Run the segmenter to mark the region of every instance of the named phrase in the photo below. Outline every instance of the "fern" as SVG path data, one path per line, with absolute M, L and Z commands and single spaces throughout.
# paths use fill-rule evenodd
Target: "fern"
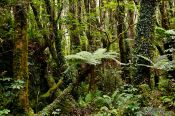
M 159 37 L 164 38 L 172 36 L 175 36 L 175 30 L 171 29 L 172 30 L 166 30 L 160 27 L 156 27 L 156 35 Z
M 175 31 L 173 30 L 168 30 L 164 32 L 166 33 L 164 34 L 168 35 L 175 36 Z
M 166 30 L 160 27 L 157 27 L 155 28 L 156 36 L 160 36 L 161 37 L 165 35 L 163 34 L 167 31 Z
M 170 61 L 167 59 L 167 55 L 162 55 L 159 57 L 158 57 L 156 61 L 152 61 L 152 60 L 146 57 L 141 55 L 137 55 L 137 56 L 142 58 L 147 61 L 151 63 L 150 65 L 138 64 L 137 65 L 148 67 L 150 67 L 154 69 L 158 69 L 168 71 L 175 69 L 175 61 Z
M 167 59 L 167 55 L 163 55 L 158 58 L 157 59 L 154 65 L 154 68 L 168 71 L 175 69 L 175 61 L 170 61 Z
M 86 63 L 92 65 L 96 65 L 101 64 L 101 60 L 104 59 L 112 59 L 116 61 L 118 60 L 114 59 L 118 56 L 118 54 L 114 52 L 107 52 L 107 50 L 103 48 L 101 48 L 97 50 L 93 53 L 88 52 L 86 51 L 82 51 L 78 53 L 71 55 L 66 56 L 66 60 L 70 62 L 79 63 L 79 64 L 82 63 Z

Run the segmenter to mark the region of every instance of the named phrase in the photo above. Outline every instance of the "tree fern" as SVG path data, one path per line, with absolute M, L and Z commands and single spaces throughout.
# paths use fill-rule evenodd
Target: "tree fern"
M 169 71 L 175 69 L 175 61 L 173 60 L 174 61 L 169 61 L 167 57 L 167 55 L 162 55 L 158 57 L 156 61 L 152 61 L 152 60 L 144 56 L 140 55 L 137 56 L 140 57 L 144 59 L 145 60 L 150 62 L 150 65 L 138 64 L 137 65 L 149 67 L 154 68 L 152 69 L 157 69 Z
M 160 58 L 159 56 L 155 62 L 153 67 L 157 69 L 165 70 L 168 71 L 173 69 L 174 67 L 175 69 L 175 66 L 173 62 L 175 62 L 175 61 L 170 61 L 167 59 L 167 55 L 161 55 Z
M 118 54 L 114 52 L 107 52 L 107 50 L 103 48 L 101 48 L 97 50 L 93 53 L 88 52 L 86 51 L 82 51 L 78 53 L 71 55 L 66 56 L 66 60 L 70 62 L 79 63 L 86 63 L 92 65 L 96 65 L 101 64 L 101 60 L 104 59 L 112 59 L 116 61 L 118 60 L 114 59 L 118 56 Z

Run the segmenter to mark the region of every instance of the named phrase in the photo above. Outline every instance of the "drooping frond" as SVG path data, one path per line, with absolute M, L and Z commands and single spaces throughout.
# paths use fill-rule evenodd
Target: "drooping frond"
M 115 59 L 118 55 L 117 53 L 113 52 L 107 52 L 107 50 L 103 48 L 101 48 L 97 50 L 93 53 L 88 52 L 86 51 L 82 51 L 78 53 L 71 55 L 66 56 L 66 60 L 68 61 L 72 61 L 78 63 L 86 63 L 92 65 L 94 65 L 101 64 L 101 60 L 104 59 Z
M 175 61 L 170 61 L 167 59 L 167 55 L 163 55 L 158 58 L 157 59 L 155 63 L 154 64 L 154 68 L 168 71 L 175 69 Z
M 137 56 L 142 58 L 147 61 L 150 62 L 150 65 L 138 64 L 137 65 L 149 67 L 154 69 L 158 69 L 168 71 L 175 69 L 175 61 L 173 60 L 174 61 L 169 61 L 167 57 L 167 55 L 162 55 L 158 57 L 156 61 L 152 61 L 152 60 L 146 57 L 141 55 L 137 55 Z

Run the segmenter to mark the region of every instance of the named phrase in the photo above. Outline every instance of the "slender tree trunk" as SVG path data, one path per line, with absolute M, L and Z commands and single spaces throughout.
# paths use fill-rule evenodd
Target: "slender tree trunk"
M 125 3 L 121 0 L 118 1 L 117 12 L 117 19 L 118 21 L 117 32 L 119 36 L 118 35 L 119 45 L 120 55 L 120 59 L 122 63 L 127 63 L 130 61 L 126 58 L 129 57 L 129 52 L 130 50 L 128 45 L 125 39 L 126 38 L 125 34 L 127 33 L 124 33 L 123 32 L 124 31 L 126 26 L 125 25 L 124 18 L 125 20 L 125 14 L 124 16 L 125 9 L 123 5 L 120 5 L 120 3 L 123 4 L 121 3 Z M 121 75 L 122 79 L 127 81 L 128 83 L 130 80 L 130 74 L 129 67 L 125 66 L 120 67 L 122 68 L 122 73 Z M 119 35 L 122 33 L 123 33 L 121 36 Z M 127 50 L 129 51 L 126 51 Z
M 143 65 L 150 65 L 150 62 L 141 57 L 141 56 L 146 57 L 150 59 L 151 59 L 151 54 L 152 44 L 154 36 L 155 17 L 154 15 L 155 15 L 156 4 L 156 0 L 142 0 L 140 4 L 140 14 L 136 30 L 136 34 L 135 53 L 135 57 L 136 73 L 133 80 L 136 85 L 145 82 L 150 85 L 150 76 L 151 76 L 150 72 L 150 68 Z M 138 56 L 139 54 L 140 56 Z
M 56 61 L 57 65 L 57 69 L 58 67 L 57 71 L 59 71 L 59 75 L 64 69 L 63 65 L 65 64 L 65 60 L 62 52 L 62 44 L 61 46 L 62 37 L 61 33 L 58 29 L 58 26 L 57 21 L 60 17 L 60 16 L 62 9 L 62 5 L 58 11 L 57 15 L 59 16 L 55 17 L 55 11 L 53 6 L 52 8 L 51 2 L 48 0 L 44 0 L 46 8 L 47 13 L 49 16 L 49 38 L 47 42 L 49 43 L 49 47 L 51 54 L 52 52 L 53 59 Z M 61 2 L 57 3 L 60 4 L 61 4 Z
M 135 25 L 134 27 L 135 19 L 135 14 L 134 1 L 133 0 L 129 0 L 129 2 L 128 3 L 133 6 L 133 8 L 128 10 L 128 27 L 129 25 L 128 34 L 128 38 L 133 39 L 134 39 L 135 35 L 135 30 L 134 29 Z
M 168 13 L 166 9 L 167 7 L 167 1 L 161 1 L 159 6 L 161 15 L 161 20 L 162 18 L 161 23 L 162 27 L 166 29 L 169 29 L 170 25 L 169 18 L 168 17 Z
M 15 34 L 14 38 L 13 61 L 13 71 L 14 77 L 15 79 L 24 81 L 24 87 L 20 90 L 19 97 L 19 102 L 18 106 L 23 110 L 20 110 L 21 113 L 24 113 L 30 115 L 29 99 L 28 96 L 29 96 L 28 91 L 28 83 L 29 79 L 28 70 L 28 37 L 27 30 L 28 26 L 27 17 L 28 5 L 28 1 L 26 0 L 22 1 L 17 1 L 17 4 L 15 5 L 13 10 L 14 14 Z

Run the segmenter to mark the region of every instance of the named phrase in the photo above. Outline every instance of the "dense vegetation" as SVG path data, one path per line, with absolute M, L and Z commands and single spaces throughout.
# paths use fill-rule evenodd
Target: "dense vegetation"
M 0 116 L 58 116 L 56 115 L 65 116 L 175 116 L 175 0 L 78 0 L 0 0 L 0 95 Z

